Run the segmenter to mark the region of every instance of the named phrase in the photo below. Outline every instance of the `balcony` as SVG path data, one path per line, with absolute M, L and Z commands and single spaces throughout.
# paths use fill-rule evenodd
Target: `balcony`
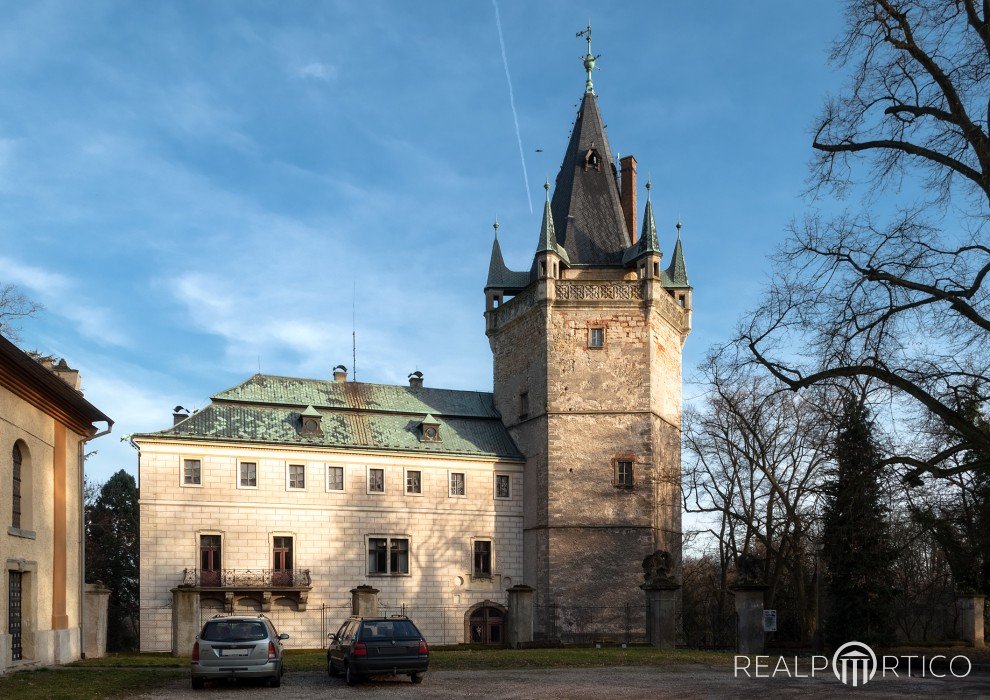
M 193 589 L 213 597 L 223 597 L 228 611 L 232 611 L 235 598 L 254 598 L 260 602 L 264 612 L 270 610 L 272 598 L 289 598 L 295 601 L 300 611 L 305 610 L 308 594 L 312 586 L 310 569 L 237 569 L 203 570 L 195 568 L 185 568 L 179 588 Z

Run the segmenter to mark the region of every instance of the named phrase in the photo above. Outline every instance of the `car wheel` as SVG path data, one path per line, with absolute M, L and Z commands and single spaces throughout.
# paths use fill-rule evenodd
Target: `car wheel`
M 269 687 L 275 688 L 280 687 L 281 683 L 281 675 L 279 674 L 270 678 L 268 683 Z
M 205 688 L 205 680 L 200 677 L 192 677 L 191 682 L 192 688 L 197 690 Z
M 421 672 L 411 673 L 411 681 L 415 684 L 419 684 L 423 682 L 425 674 Z
M 327 660 L 327 673 L 329 677 L 339 677 L 339 672 L 335 668 L 332 659 L 328 657 Z
M 345 680 L 347 685 L 352 686 L 356 685 L 359 681 L 359 677 L 352 669 L 351 664 L 345 664 L 344 670 L 345 676 Z

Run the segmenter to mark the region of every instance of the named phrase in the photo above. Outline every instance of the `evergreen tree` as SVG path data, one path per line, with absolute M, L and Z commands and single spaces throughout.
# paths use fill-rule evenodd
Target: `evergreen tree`
M 108 616 L 107 647 L 110 652 L 136 649 L 139 608 L 138 570 L 139 546 L 138 536 L 139 528 L 138 491 L 134 477 L 120 469 L 101 487 L 97 496 L 86 507 L 86 581 L 90 583 L 100 581 L 110 589 Z
M 888 508 L 883 504 L 880 477 L 880 456 L 872 433 L 873 429 L 866 406 L 851 398 L 845 404 L 835 443 L 835 466 L 826 490 L 823 518 L 823 559 L 826 565 L 825 584 L 829 600 L 824 629 L 826 642 L 833 648 L 844 642 L 853 640 L 882 646 L 893 641 L 892 599 L 893 595 L 891 568 L 893 555 L 887 518 Z

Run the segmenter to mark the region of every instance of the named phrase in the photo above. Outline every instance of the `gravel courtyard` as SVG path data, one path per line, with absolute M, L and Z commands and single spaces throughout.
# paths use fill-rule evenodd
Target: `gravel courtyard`
M 964 679 L 910 678 L 877 678 L 860 691 L 843 686 L 832 676 L 813 679 L 734 679 L 731 669 L 692 665 L 662 668 L 624 667 L 620 668 L 430 672 L 422 685 L 415 686 L 405 677 L 376 679 L 352 688 L 339 679 L 330 679 L 322 672 L 295 672 L 285 675 L 281 689 L 273 689 L 243 684 L 212 686 L 202 691 L 191 691 L 188 680 L 178 681 L 157 692 L 140 696 L 145 700 L 171 700 L 228 697 L 239 700 L 374 697 L 399 698 L 634 698 L 663 697 L 703 698 L 738 698 L 856 696 L 876 698 L 927 697 L 990 697 L 990 675 L 974 675 Z

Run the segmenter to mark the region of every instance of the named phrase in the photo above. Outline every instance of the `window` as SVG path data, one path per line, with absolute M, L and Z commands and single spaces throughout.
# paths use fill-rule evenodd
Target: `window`
M 511 480 L 509 474 L 495 474 L 495 499 L 509 499 L 511 496 Z
M 368 493 L 385 493 L 385 472 L 383 468 L 368 468 Z
M 476 540 L 473 544 L 473 565 L 472 574 L 476 577 L 490 577 L 492 572 L 492 542 L 489 540 Z
M 604 348 L 605 329 L 600 327 L 596 328 L 590 328 L 589 331 L 588 348 Z
M 522 392 L 519 396 L 519 420 L 524 420 L 528 418 L 529 412 L 529 401 L 528 392 Z
M 12 477 L 12 527 L 21 529 L 22 477 L 22 455 L 19 445 L 15 443 L 12 453 L 13 470 Z
M 188 485 L 197 486 L 202 485 L 202 462 L 198 459 L 183 459 L 183 485 Z
M 305 489 L 305 474 L 306 468 L 304 464 L 290 464 L 288 467 L 288 489 Z
M 277 536 L 273 538 L 273 568 L 276 572 L 281 571 L 287 571 L 293 569 L 293 538 L 290 536 Z
M 615 463 L 615 474 L 614 485 L 619 488 L 633 488 L 633 462 L 630 460 L 617 460 Z
M 239 467 L 239 478 L 238 485 L 242 488 L 257 488 L 257 463 L 251 462 L 240 462 Z
M 216 587 L 221 584 L 221 536 L 214 534 L 210 535 L 200 535 L 199 539 L 200 545 L 200 586 Z
M 409 573 L 409 540 L 405 538 L 383 537 L 369 537 L 368 542 L 368 573 L 380 575 L 404 575 Z
M 327 466 L 327 491 L 344 491 L 344 468 L 341 466 Z
M 458 496 L 458 497 L 466 495 L 465 488 L 465 474 L 461 473 L 451 472 L 449 482 L 449 496 Z
M 415 470 L 406 470 L 406 494 L 422 494 L 422 475 L 421 471 Z

